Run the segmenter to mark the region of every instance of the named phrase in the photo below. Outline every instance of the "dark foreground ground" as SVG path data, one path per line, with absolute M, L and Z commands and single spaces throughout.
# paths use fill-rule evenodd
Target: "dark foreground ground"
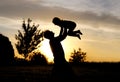
M 112 63 L 114 64 L 106 63 L 91 63 L 87 64 L 81 64 L 78 66 L 72 66 L 74 72 L 76 76 L 76 82 L 103 82 L 101 81 L 105 82 L 105 81 L 107 82 L 112 81 L 116 82 L 120 82 L 120 64 L 118 63 Z M 1 66 L 0 69 L 0 82 L 51 82 L 49 81 L 51 74 L 52 66 Z

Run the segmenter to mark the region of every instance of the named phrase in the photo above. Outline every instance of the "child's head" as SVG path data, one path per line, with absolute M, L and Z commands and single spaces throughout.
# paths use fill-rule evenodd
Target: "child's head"
M 56 17 L 54 17 L 52 22 L 56 25 L 59 25 L 61 21 L 60 18 Z
M 44 31 L 44 37 L 48 39 L 50 39 L 54 37 L 54 33 L 51 31 L 48 30 Z

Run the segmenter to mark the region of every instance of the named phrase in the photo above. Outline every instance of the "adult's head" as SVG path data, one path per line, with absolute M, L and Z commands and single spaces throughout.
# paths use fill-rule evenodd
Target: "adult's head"
M 50 39 L 54 38 L 54 33 L 52 31 L 48 30 L 47 30 L 45 31 L 44 32 L 44 37 L 48 39 Z

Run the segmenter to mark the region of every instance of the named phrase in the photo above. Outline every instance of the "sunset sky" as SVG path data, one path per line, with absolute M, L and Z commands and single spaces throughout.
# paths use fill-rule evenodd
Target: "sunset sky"
M 31 18 L 33 23 L 41 25 L 39 27 L 39 29 L 45 30 L 47 29 L 51 30 L 55 33 L 56 37 L 59 33 L 60 28 L 52 23 L 52 19 L 56 16 L 66 20 L 70 20 L 76 22 L 77 26 L 75 30 L 80 29 L 83 34 L 80 41 L 78 38 L 68 36 L 62 43 L 65 51 L 65 56 L 68 61 L 71 52 L 75 49 L 81 48 L 83 52 L 87 52 L 87 56 L 86 60 L 89 61 L 106 62 L 104 61 L 115 62 L 120 61 L 120 8 L 120 0 L 0 0 L 0 33 L 8 37 L 12 43 L 13 46 L 16 52 L 15 44 L 16 42 L 15 38 L 15 34 L 18 34 L 18 30 L 22 30 L 21 27 L 23 19 L 27 20 L 27 18 Z M 41 46 L 40 50 L 44 53 L 45 53 L 45 49 L 47 49 L 49 54 L 45 54 L 49 59 L 49 61 L 52 61 L 52 54 L 50 54 L 49 44 L 48 45 L 48 40 L 45 40 Z M 14 53 L 17 55 L 19 53 Z

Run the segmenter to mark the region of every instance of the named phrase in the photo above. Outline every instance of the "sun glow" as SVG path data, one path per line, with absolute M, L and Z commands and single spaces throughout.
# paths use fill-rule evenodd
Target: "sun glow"
M 41 52 L 42 53 L 47 57 L 48 61 L 49 62 L 53 62 L 53 55 L 50 48 L 49 42 L 46 38 L 45 40 L 41 42 L 41 45 L 39 49 Z

